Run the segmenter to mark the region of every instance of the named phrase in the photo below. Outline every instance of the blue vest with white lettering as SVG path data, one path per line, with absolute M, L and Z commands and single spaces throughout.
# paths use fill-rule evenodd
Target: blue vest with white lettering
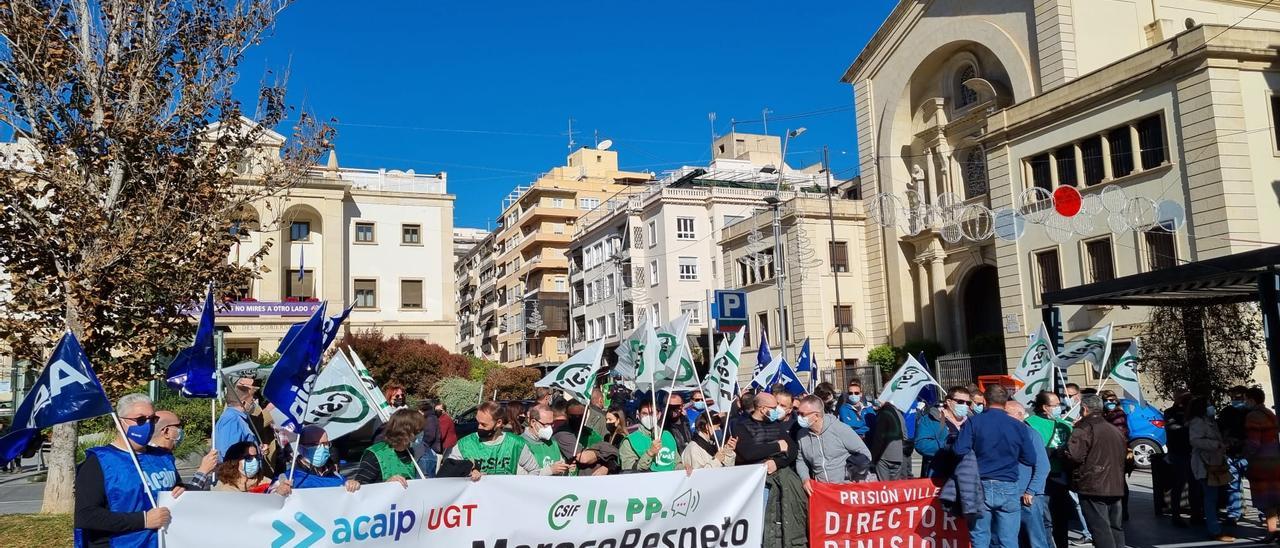
M 97 458 L 102 470 L 108 509 L 113 512 L 144 512 L 152 508 L 144 491 L 128 452 L 110 445 L 91 448 L 86 450 Z M 153 496 L 160 491 L 169 491 L 176 483 L 175 460 L 172 453 L 151 449 L 138 454 L 139 464 L 147 478 Z M 154 547 L 158 545 L 157 531 L 145 529 L 115 536 L 111 540 L 111 547 Z M 77 534 L 77 546 L 81 543 Z

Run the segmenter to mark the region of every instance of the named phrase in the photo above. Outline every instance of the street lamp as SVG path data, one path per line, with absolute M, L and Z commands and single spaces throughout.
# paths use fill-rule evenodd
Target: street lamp
M 779 308 L 779 315 L 780 333 L 782 341 L 782 360 L 787 360 L 788 341 L 790 333 L 788 324 L 789 316 L 786 312 L 784 297 L 785 289 L 784 283 L 785 273 L 782 262 L 780 203 L 781 205 L 781 186 L 783 182 L 786 163 L 786 154 L 790 139 L 802 135 L 807 129 L 803 127 L 787 131 L 783 143 L 779 164 L 776 169 L 766 165 L 761 171 L 765 173 L 776 172 L 775 195 L 771 198 L 765 198 L 766 203 L 773 209 L 773 223 L 775 283 Z

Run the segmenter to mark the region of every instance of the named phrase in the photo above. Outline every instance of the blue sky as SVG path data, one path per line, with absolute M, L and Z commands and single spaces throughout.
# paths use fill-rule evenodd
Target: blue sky
M 829 145 L 838 177 L 856 173 L 855 132 L 850 87 L 838 79 L 893 6 L 891 0 L 859 0 L 782 3 L 751 0 L 732 2 L 467 2 L 302 0 L 284 12 L 274 35 L 245 58 L 238 92 L 248 103 L 264 70 L 289 69 L 289 100 L 325 118 L 338 119 L 336 148 L 342 166 L 449 172 L 450 191 L 457 196 L 455 226 L 483 226 L 498 215 L 502 196 L 565 161 L 568 117 L 574 117 L 577 143 L 592 144 L 594 131 L 614 141 L 623 168 L 659 172 L 684 165 L 706 165 L 710 155 L 709 112 L 717 112 L 717 133 L 728 133 L 731 119 L 752 121 L 737 125 L 740 131 L 760 132 L 761 109 L 772 109 L 771 117 L 823 112 L 769 123 L 770 134 L 803 125 L 809 131 L 790 146 L 789 163 L 799 166 L 819 161 L 822 145 Z

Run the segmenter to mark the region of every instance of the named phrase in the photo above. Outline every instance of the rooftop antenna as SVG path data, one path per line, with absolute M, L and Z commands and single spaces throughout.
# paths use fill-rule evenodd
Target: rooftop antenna
M 712 153 L 712 157 L 715 158 L 715 152 L 714 145 L 716 138 L 715 126 L 716 116 L 716 112 L 709 112 L 708 117 L 710 125 L 711 133 Z
M 613 145 L 613 141 L 610 139 L 606 139 L 597 143 L 596 149 L 602 151 L 607 150 Z
M 765 135 L 769 134 L 767 127 L 767 118 L 768 114 L 772 112 L 769 108 L 765 107 L 767 108 L 762 109 L 762 115 L 763 131 Z
M 573 153 L 576 143 L 574 140 L 574 136 L 573 123 L 574 121 L 572 117 L 568 117 L 568 130 L 567 134 L 568 138 L 568 147 L 569 153 Z
M 736 125 L 737 123 L 735 118 L 731 118 L 731 133 L 737 132 L 736 131 Z
M 598 129 L 594 130 L 593 131 L 594 144 L 593 148 L 599 148 L 600 141 L 599 137 L 599 133 Z

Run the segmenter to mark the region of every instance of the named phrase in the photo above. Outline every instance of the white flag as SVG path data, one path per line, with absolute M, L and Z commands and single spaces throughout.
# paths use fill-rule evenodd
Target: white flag
M 919 393 L 925 386 L 931 384 L 942 388 L 925 367 L 917 361 L 914 356 L 908 355 L 907 360 L 888 382 L 881 394 L 880 400 L 890 402 L 900 411 L 905 412 L 914 406 Z
M 317 377 L 307 400 L 306 411 L 303 416 L 303 424 L 309 425 L 313 424 L 322 426 L 332 440 L 358 430 L 370 421 L 381 417 L 375 403 L 370 402 L 363 387 L 364 383 L 344 354 L 339 350 Z
M 1014 395 L 1015 400 L 1025 405 L 1031 405 L 1034 401 L 1037 394 L 1043 390 L 1053 390 L 1053 378 L 1054 374 L 1052 342 L 1044 325 L 1042 324 L 1033 336 L 1014 374 L 1015 378 L 1022 382 L 1022 386 Z
M 737 393 L 737 381 L 743 342 L 741 333 L 731 333 L 722 341 L 719 349 L 710 366 L 707 377 L 703 384 L 704 397 L 708 398 L 708 409 L 720 412 L 728 412 Z
M 1106 378 L 1115 380 L 1127 396 L 1140 404 L 1144 403 L 1140 384 L 1138 380 L 1137 370 L 1139 351 L 1138 340 L 1135 338 L 1110 371 Z
M 1109 355 L 1112 336 L 1112 323 L 1108 325 L 1082 340 L 1067 345 L 1065 349 L 1054 358 L 1054 364 L 1065 379 L 1067 370 L 1071 366 L 1083 360 L 1090 361 L 1096 374 L 1100 375 Z
M 776 377 L 781 366 L 782 360 L 781 354 L 773 355 L 771 361 L 758 371 L 751 381 L 751 386 L 767 390 L 771 388 L 773 380 Z
M 604 340 L 595 342 L 569 358 L 558 367 L 536 382 L 534 386 L 560 389 L 568 393 L 581 402 L 589 402 L 591 393 L 597 373 L 600 367 L 604 346 Z
M 350 349 L 351 364 L 368 389 L 367 392 L 381 411 L 383 417 L 388 418 L 393 410 L 384 395 L 381 389 L 354 349 Z
M 689 315 L 687 312 L 655 331 L 661 344 L 658 360 L 662 363 L 662 368 L 656 372 L 656 385 L 663 389 L 680 390 L 692 390 L 698 388 L 698 382 L 692 355 L 687 338 Z
M 623 378 L 634 380 L 637 386 L 647 388 L 653 386 L 656 370 L 660 368 L 659 359 L 660 341 L 648 318 L 642 321 L 637 329 L 614 350 L 619 359 L 615 372 Z

